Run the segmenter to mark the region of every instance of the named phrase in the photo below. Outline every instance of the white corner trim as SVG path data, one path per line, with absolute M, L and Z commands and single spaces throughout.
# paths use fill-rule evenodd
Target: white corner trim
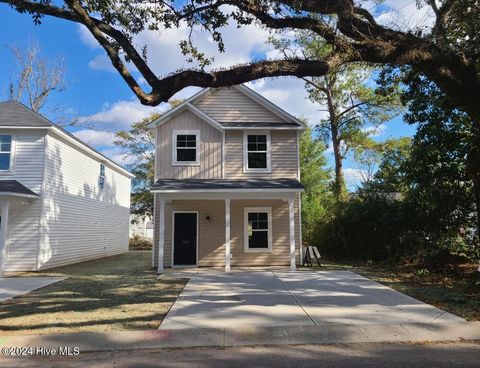
M 243 136 L 243 173 L 272 173 L 271 164 L 271 132 L 267 130 L 253 130 L 248 132 L 244 131 Z M 264 168 L 248 168 L 248 135 L 266 135 L 267 145 L 267 153 L 266 151 L 267 159 L 267 168 L 263 169 Z
M 172 166 L 200 166 L 200 144 L 201 146 L 200 130 L 173 130 L 172 135 Z M 178 161 L 177 158 L 177 143 L 177 135 L 196 135 L 196 145 L 195 149 L 196 155 L 196 161 Z M 187 149 L 189 148 L 184 147 Z
M 272 253 L 272 245 L 273 241 L 272 232 L 272 207 L 244 207 L 244 253 Z M 248 213 L 252 213 L 254 212 L 266 212 L 268 220 L 268 248 L 249 248 L 248 237 Z

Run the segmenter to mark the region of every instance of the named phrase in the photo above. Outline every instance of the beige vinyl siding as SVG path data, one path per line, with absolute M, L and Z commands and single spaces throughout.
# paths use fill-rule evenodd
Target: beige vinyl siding
M 214 119 L 219 122 L 275 122 L 284 123 L 285 121 L 244 94 L 234 88 L 223 88 L 209 93 L 195 104 L 195 106 Z
M 254 173 L 250 172 L 246 173 L 243 172 L 244 148 L 243 143 L 244 131 L 226 131 L 225 142 L 225 178 L 230 179 L 267 178 L 296 178 L 298 171 L 297 148 L 297 132 L 293 130 L 277 131 L 271 130 L 271 173 Z
M 267 266 L 274 265 L 289 266 L 289 255 L 289 222 L 288 203 L 280 200 L 231 200 L 231 240 L 232 266 Z M 172 211 L 198 211 L 198 227 L 199 231 L 198 254 L 199 266 L 208 266 L 223 267 L 225 263 L 225 200 L 211 200 L 179 201 L 166 202 L 165 211 L 165 228 L 164 267 L 172 267 Z M 244 207 L 272 207 L 272 252 L 258 253 L 244 253 Z M 298 200 L 295 200 L 295 224 L 297 263 L 299 262 L 299 229 Z M 159 220 L 157 212 L 155 218 L 155 229 L 154 266 L 158 266 L 158 242 Z M 204 220 L 208 215 L 214 220 L 209 224 Z M 159 198 L 156 198 L 156 209 L 159 209 Z
M 8 237 L 6 252 L 5 268 L 8 271 L 35 270 L 36 266 L 39 240 L 39 221 L 41 210 L 41 198 L 17 201 L 10 206 Z M 0 179 L 17 180 L 38 194 L 41 194 L 41 186 L 43 173 L 44 143 L 44 137 L 47 130 L 28 130 L 6 131 L 0 130 L 0 134 L 13 134 L 15 152 L 14 153 L 13 172 L 9 174 L 0 175 Z
M 156 131 L 156 179 L 161 178 L 222 178 L 222 132 L 205 122 L 196 115 L 187 110 L 179 114 L 167 122 L 159 126 Z M 173 130 L 200 130 L 200 164 L 196 166 L 176 166 L 172 165 Z
M 95 158 L 82 152 L 57 136 L 49 135 L 47 139 L 47 147 L 43 217 L 41 224 L 41 237 L 39 257 L 39 268 L 48 268 L 105 256 L 122 253 L 128 251 L 129 207 L 130 203 L 130 179 L 117 171 L 107 163 L 105 173 L 105 186 L 103 190 L 99 188 L 100 162 Z

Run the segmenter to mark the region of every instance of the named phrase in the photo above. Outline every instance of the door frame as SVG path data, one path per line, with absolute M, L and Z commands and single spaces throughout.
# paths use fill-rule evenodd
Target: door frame
M 174 268 L 179 268 L 198 267 L 198 260 L 199 238 L 199 211 L 182 211 L 178 210 L 180 211 L 172 211 L 172 246 L 171 267 Z M 192 213 L 196 214 L 196 263 L 193 265 L 175 265 L 174 263 L 175 241 L 175 214 L 178 213 Z

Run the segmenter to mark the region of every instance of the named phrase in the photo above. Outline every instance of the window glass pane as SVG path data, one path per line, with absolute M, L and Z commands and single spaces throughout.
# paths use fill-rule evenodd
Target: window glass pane
M 187 136 L 185 135 L 177 135 L 177 147 L 186 147 L 187 145 Z
M 179 148 L 178 150 L 177 148 L 177 161 L 180 162 L 195 162 L 196 160 L 196 150 L 194 149 L 183 149 Z
M 248 135 L 247 137 L 247 141 L 248 151 L 266 151 L 267 149 L 267 139 L 266 135 Z
M 253 230 L 264 229 L 268 229 L 268 214 L 266 213 L 248 213 L 248 222 L 251 227 Z
M 1 153 L 0 156 L 0 170 L 9 170 L 10 158 L 10 153 Z
M 248 153 L 248 168 L 259 168 L 266 169 L 267 167 L 267 153 L 265 152 L 263 153 Z
M 249 248 L 268 248 L 268 231 L 253 231 L 251 235 L 249 237 Z
M 11 146 L 12 136 L 10 135 L 0 135 L 0 151 L 3 152 L 10 152 L 11 150 Z

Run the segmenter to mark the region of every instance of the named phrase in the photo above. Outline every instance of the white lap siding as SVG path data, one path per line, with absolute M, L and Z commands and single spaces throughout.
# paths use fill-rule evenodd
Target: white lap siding
M 7 271 L 35 270 L 36 268 L 39 239 L 39 222 L 41 210 L 41 198 L 28 200 L 21 200 L 10 206 L 8 237 L 7 243 L 5 267 Z M 41 187 L 43 171 L 44 141 L 45 130 L 18 130 L 10 132 L 2 132 L 0 129 L 0 134 L 9 133 L 13 134 L 15 152 L 14 153 L 13 172 L 9 175 L 2 175 L 0 179 L 9 180 L 16 180 L 26 186 L 37 194 L 41 194 Z
M 128 251 L 129 210 L 130 202 L 130 179 L 113 168 L 109 163 L 105 163 L 105 185 L 103 190 L 99 186 L 100 163 L 98 159 L 79 151 L 69 143 L 50 134 L 47 138 L 47 144 L 43 213 L 40 229 L 41 235 L 39 258 L 39 268 L 48 268 L 95 258 L 122 253 Z

